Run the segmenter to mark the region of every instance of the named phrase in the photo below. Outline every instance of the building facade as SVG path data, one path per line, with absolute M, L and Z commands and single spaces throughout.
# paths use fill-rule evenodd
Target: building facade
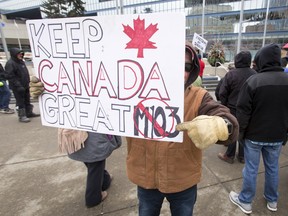
M 209 42 L 206 51 L 208 52 L 210 46 L 216 42 L 223 44 L 224 48 L 226 61 L 231 61 L 239 50 L 250 50 L 253 55 L 265 44 L 274 42 L 282 46 L 288 42 L 288 0 L 203 0 L 153 0 L 149 1 L 145 0 L 82 0 L 85 2 L 86 16 L 96 15 L 99 16 L 105 15 L 126 14 L 157 13 L 170 12 L 184 12 L 186 15 L 186 36 L 188 40 L 192 41 L 194 33 L 202 35 Z M 1 25 L 2 31 L 7 42 L 8 49 L 13 46 L 22 46 L 22 48 L 29 50 L 29 43 L 26 31 L 25 20 L 45 18 L 45 15 L 41 13 L 41 8 L 42 0 L 0 0 Z M 3 51 L 3 39 L 0 43 L 0 52 Z

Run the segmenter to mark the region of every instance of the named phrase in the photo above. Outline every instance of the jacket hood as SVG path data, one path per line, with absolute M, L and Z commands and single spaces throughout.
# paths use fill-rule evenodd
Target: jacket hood
M 17 60 L 17 55 L 22 52 L 24 53 L 24 51 L 18 48 L 11 48 L 10 51 L 10 56 L 15 59 L 16 58 Z
M 258 70 L 259 73 L 266 71 L 276 71 L 280 70 L 279 71 L 283 70 L 281 67 L 281 50 L 279 46 L 277 44 L 273 43 L 262 48 L 257 52 L 255 56 L 254 61 L 256 63 Z
M 189 76 L 186 83 L 185 84 L 185 89 L 189 86 L 197 79 L 200 69 L 200 67 L 196 51 L 195 50 L 190 42 L 186 41 L 185 52 L 187 52 L 191 54 L 192 58 L 193 69 L 189 74 Z
M 246 68 L 251 66 L 252 55 L 251 54 L 249 51 L 242 51 L 240 52 L 236 55 L 234 59 L 235 67 L 238 68 Z

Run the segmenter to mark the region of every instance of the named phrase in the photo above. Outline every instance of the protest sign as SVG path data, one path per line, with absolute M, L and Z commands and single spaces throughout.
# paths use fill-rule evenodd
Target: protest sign
M 36 75 L 44 84 L 45 90 L 39 99 L 42 124 L 46 126 L 83 130 L 116 135 L 159 140 L 182 142 L 182 134 L 175 130 L 175 125 L 183 121 L 184 91 L 185 29 L 185 15 L 181 13 L 150 14 L 106 16 L 32 20 L 27 21 L 27 26 Z
M 192 41 L 192 45 L 197 48 L 202 52 L 205 52 L 208 41 L 199 35 L 200 34 L 194 33 L 193 39 Z

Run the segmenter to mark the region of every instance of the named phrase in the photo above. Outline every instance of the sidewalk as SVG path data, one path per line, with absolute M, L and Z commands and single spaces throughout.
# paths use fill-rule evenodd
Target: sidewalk
M 107 159 L 107 170 L 113 174 L 114 179 L 108 193 L 108 198 L 99 206 L 89 209 L 84 206 L 84 196 L 86 173 L 86 168 L 82 163 L 71 160 L 65 155 L 58 153 L 57 142 L 57 128 L 41 126 L 40 118 L 33 118 L 30 123 L 19 123 L 16 114 L 0 114 L 1 127 L 0 134 L 1 139 L 0 146 L 0 201 L 1 205 L 0 216 L 95 216 L 99 215 L 116 216 L 137 216 L 137 203 L 136 186 L 127 179 L 125 170 L 126 150 L 126 142 Z M 215 145 L 205 151 L 203 155 L 203 173 L 202 180 L 198 187 L 198 194 L 197 201 L 194 211 L 194 216 L 244 216 L 240 209 L 230 202 L 228 196 L 230 190 L 240 191 L 242 181 L 241 171 L 244 166 L 236 161 L 231 165 L 217 159 L 218 152 L 225 151 L 225 146 Z M 287 216 L 288 202 L 288 145 L 282 149 L 280 161 L 280 185 L 279 189 L 280 195 L 277 212 L 273 213 L 267 210 L 263 196 L 264 170 L 262 164 L 259 170 L 257 193 L 253 205 L 253 216 Z M 161 211 L 161 216 L 169 216 L 169 204 L 165 202 Z M 39 112 L 37 103 L 35 103 L 35 112 Z

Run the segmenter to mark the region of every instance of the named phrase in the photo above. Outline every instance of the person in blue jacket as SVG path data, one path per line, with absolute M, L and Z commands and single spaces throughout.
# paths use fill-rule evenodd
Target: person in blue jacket
M 14 112 L 14 110 L 9 108 L 10 99 L 11 97 L 11 93 L 7 84 L 6 75 L 5 76 L 5 71 L 1 63 L 0 64 L 0 113 L 9 114 L 13 114 Z

